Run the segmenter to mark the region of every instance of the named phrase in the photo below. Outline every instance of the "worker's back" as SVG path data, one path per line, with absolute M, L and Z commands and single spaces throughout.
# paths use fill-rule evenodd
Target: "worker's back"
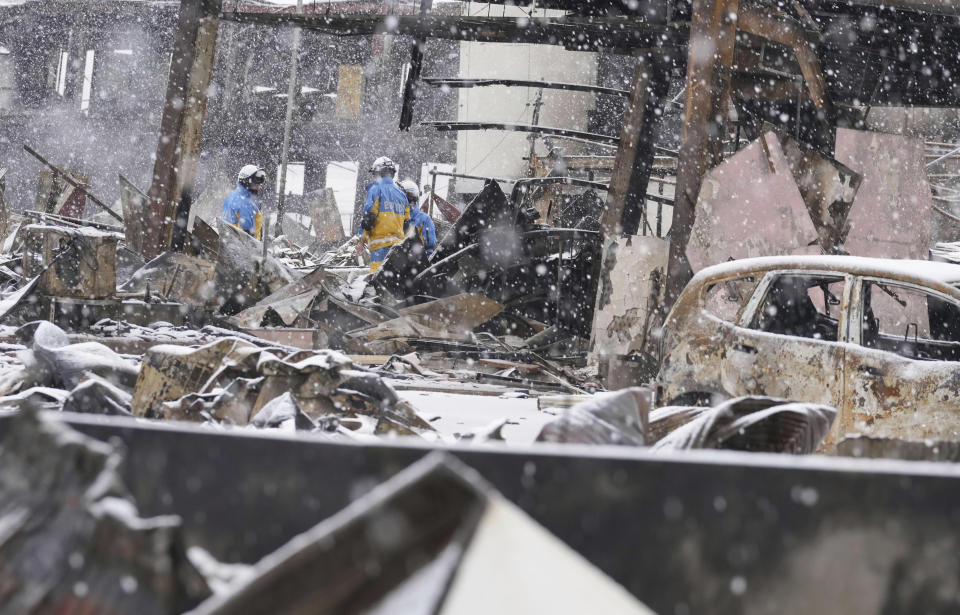
M 238 185 L 226 198 L 222 207 L 222 220 L 237 227 L 258 239 L 260 238 L 262 223 L 262 215 L 259 208 L 254 200 L 252 192 L 246 188 Z
M 364 213 L 373 212 L 375 219 L 371 228 L 364 233 L 367 244 L 371 250 L 377 250 L 395 245 L 404 239 L 404 223 L 410 219 L 410 206 L 406 196 L 390 177 L 381 177 L 369 187 L 364 207 Z
M 413 226 L 417 237 L 423 245 L 427 255 L 431 255 L 436 246 L 436 234 L 435 225 L 432 218 L 428 214 L 411 204 L 412 211 L 411 216 L 411 226 Z

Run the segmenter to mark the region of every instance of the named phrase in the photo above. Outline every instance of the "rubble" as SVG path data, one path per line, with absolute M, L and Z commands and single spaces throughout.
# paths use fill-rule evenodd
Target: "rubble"
M 223 422 L 239 426 L 274 427 L 288 419 L 296 419 L 293 424 L 299 429 L 314 429 L 316 422 L 329 417 L 346 418 L 369 417 L 374 421 L 370 428 L 374 433 L 396 432 L 405 435 L 417 435 L 434 430 L 376 374 L 358 366 L 345 356 L 334 351 L 307 351 L 278 348 L 262 348 L 235 338 L 225 338 L 197 349 L 161 345 L 151 348 L 145 355 L 131 403 L 133 415 L 144 418 Z
M 0 448 L 0 523 L 5 529 L 0 551 L 0 570 L 5 580 L 1 612 L 23 614 L 79 611 L 95 613 L 119 612 L 172 615 L 191 609 L 211 594 L 206 581 L 188 561 L 178 516 L 142 518 L 123 487 L 117 470 L 122 457 L 112 446 L 81 435 L 33 411 L 24 411 L 15 419 Z
M 114 493 L 116 452 L 50 426 L 36 412 L 78 413 L 154 430 L 160 420 L 296 443 L 407 439 L 416 445 L 441 443 L 472 454 L 521 445 L 578 457 L 597 446 L 634 447 L 643 457 L 696 449 L 944 460 L 956 459 L 960 371 L 960 268 L 893 257 L 960 263 L 960 151 L 957 124 L 929 144 L 903 127 L 877 123 L 892 105 L 956 108 L 959 47 L 944 31 L 957 10 L 914 3 L 789 2 L 775 8 L 715 0 L 650 7 L 604 0 L 464 13 L 452 3 L 320 4 L 184 0 L 146 3 L 115 2 L 67 13 L 70 2 L 15 3 L 5 8 L 0 49 L 0 119 L 9 122 L 0 148 L 41 167 L 34 195 L 18 159 L 0 174 L 0 413 L 18 415 L 0 458 L 40 486 L 34 493 L 1 472 L 0 526 L 13 536 L 0 540 L 0 612 L 275 612 L 300 609 L 406 613 L 414 594 L 422 612 L 498 611 L 646 612 L 641 606 L 449 459 L 415 466 L 248 570 L 221 565 L 201 549 L 186 559 L 174 518 L 139 519 L 128 498 Z M 357 236 L 365 164 L 389 153 L 425 193 L 418 203 L 439 231 L 431 255 L 410 228 L 374 274 L 368 249 Z M 221 217 L 222 188 L 234 186 L 240 156 L 268 181 L 262 191 L 241 179 L 260 205 L 261 240 Z M 511 66 L 497 55 L 495 44 L 564 46 L 529 61 L 527 80 L 462 73 Z M 273 35 L 240 35 L 264 27 L 295 28 L 279 156 L 279 86 L 271 58 L 284 48 Z M 390 91 L 392 74 L 403 74 L 399 130 L 384 122 L 391 100 L 368 104 L 370 93 Z M 746 601 L 746 547 L 728 561 L 735 579 L 716 593 Z M 108 605 L 88 593 L 127 569 L 136 583 Z M 160 76 L 123 72 L 106 57 L 134 55 L 127 38 L 151 52 L 131 59 Z M 504 101 L 524 87 L 523 110 L 470 97 L 469 88 L 493 88 Z M 124 114 L 160 126 L 155 153 L 135 146 L 143 128 Z M 98 565 L 52 570 L 74 546 Z M 199 607 L 209 590 L 189 563 L 195 560 L 225 591 Z M 500 142 L 469 141 L 455 132 L 506 131 Z M 371 37 L 334 62 L 343 36 Z M 56 528 L 35 542 L 27 513 Z M 65 163 L 60 167 L 23 142 L 27 134 Z M 397 64 L 396 41 L 411 42 L 409 63 Z M 582 84 L 543 79 L 559 70 Z M 670 521 L 684 514 L 669 502 L 663 508 Z M 304 34 L 315 52 L 299 52 Z M 439 86 L 428 101 L 423 84 Z
M 475 472 L 450 457 L 434 454 L 416 463 L 352 503 L 349 507 L 301 534 L 260 561 L 236 583 L 189 612 L 193 615 L 216 615 L 309 612 L 351 612 L 361 603 L 369 613 L 451 614 L 477 611 L 515 614 L 535 612 L 576 613 L 597 609 L 601 612 L 652 613 L 649 609 L 492 489 Z

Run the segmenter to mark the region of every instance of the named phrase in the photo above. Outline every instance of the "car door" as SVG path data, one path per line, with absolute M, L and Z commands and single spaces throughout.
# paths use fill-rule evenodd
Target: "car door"
M 767 274 L 757 288 L 737 326 L 733 328 L 727 344 L 722 373 L 724 388 L 732 395 L 764 395 L 799 401 L 819 403 L 838 407 L 843 390 L 843 340 L 846 335 L 846 314 L 852 277 L 830 272 L 776 271 Z
M 844 402 L 840 419 L 842 433 L 861 433 L 875 436 L 914 439 L 934 438 L 955 439 L 960 436 L 960 303 L 948 296 L 924 287 L 876 277 L 862 277 L 856 281 L 851 312 L 850 343 L 845 351 L 845 383 Z
M 672 404 L 711 403 L 713 396 L 727 397 L 721 382 L 722 357 L 727 344 L 730 330 L 734 327 L 752 294 L 760 276 L 756 274 L 741 274 L 722 279 L 712 280 L 697 289 L 689 288 L 684 292 L 696 294 L 697 299 L 683 315 L 672 314 L 675 329 L 668 337 L 658 378 L 660 400 Z

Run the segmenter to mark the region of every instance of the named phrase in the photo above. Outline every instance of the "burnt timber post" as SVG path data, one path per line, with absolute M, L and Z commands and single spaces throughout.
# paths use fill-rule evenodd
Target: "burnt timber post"
M 605 324 L 612 313 L 614 318 L 627 315 L 629 306 L 619 304 L 612 298 L 618 295 L 616 286 L 628 283 L 614 276 L 617 258 L 631 260 L 637 255 L 635 251 L 628 249 L 622 255 L 619 250 L 621 237 L 637 234 L 647 200 L 647 189 L 655 155 L 655 142 L 670 84 L 668 63 L 657 49 L 639 57 L 635 69 L 630 93 L 624 112 L 621 133 L 605 206 L 601 219 L 601 256 L 593 271 L 592 282 L 597 290 L 591 338 L 591 353 L 601 361 L 600 373 L 607 372 L 606 379 L 610 376 L 605 365 L 616 355 L 626 354 L 622 344 L 612 344 Z M 634 299 L 638 307 L 650 302 L 638 287 Z M 636 262 L 630 266 L 643 267 L 642 263 Z
M 152 182 L 148 195 L 150 200 L 147 227 L 155 231 L 144 237 L 143 248 L 144 257 L 150 259 L 171 248 L 182 247 L 186 231 L 202 136 L 202 126 L 207 106 L 207 93 L 213 70 L 222 0 L 182 0 L 162 117 Z
M 692 275 L 686 255 L 686 249 L 696 214 L 695 209 L 702 180 L 707 170 L 718 163 L 722 147 L 724 103 L 728 88 L 735 50 L 736 24 L 739 6 L 739 0 L 693 0 L 688 51 L 685 106 L 678 166 L 677 182 L 670 238 L 666 288 L 666 306 L 671 306 Z
M 619 233 L 632 235 L 637 234 L 646 198 L 647 189 L 655 152 L 654 144 L 658 127 L 663 114 L 662 109 L 670 84 L 668 72 L 659 58 L 651 57 L 640 57 L 635 68 L 630 95 L 625 109 L 620 139 L 611 178 L 606 205 L 601 220 L 601 233 L 605 236 Z
M 417 97 L 423 62 L 423 54 L 427 39 L 421 34 L 415 38 L 411 48 L 411 55 L 410 68 L 404 88 L 399 128 L 400 131 L 408 131 L 412 123 L 414 103 Z M 420 16 L 426 15 L 432 7 L 433 0 L 420 0 Z

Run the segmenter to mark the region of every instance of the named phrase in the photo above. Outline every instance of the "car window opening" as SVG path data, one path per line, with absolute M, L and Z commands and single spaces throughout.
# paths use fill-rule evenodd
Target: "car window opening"
M 713 284 L 707 288 L 703 295 L 702 301 L 703 309 L 709 313 L 731 323 L 736 322 L 740 313 L 753 293 L 756 282 L 753 276 L 743 278 L 727 280 Z
M 864 346 L 894 353 L 907 358 L 917 360 L 933 360 L 960 361 L 960 305 L 948 300 L 920 290 L 876 282 L 865 282 L 863 292 L 863 321 L 861 329 L 861 342 Z
M 838 341 L 839 311 L 831 315 L 831 307 L 840 305 L 844 281 L 841 276 L 781 275 L 772 282 L 750 328 L 767 332 L 805 338 L 833 341 Z

